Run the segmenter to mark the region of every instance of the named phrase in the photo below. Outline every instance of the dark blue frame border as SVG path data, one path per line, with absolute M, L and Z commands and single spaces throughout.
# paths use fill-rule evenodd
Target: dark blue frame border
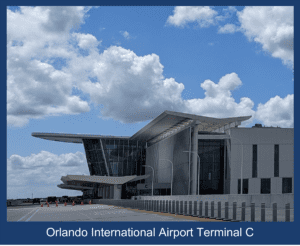
M 59 1 L 55 0 L 53 1 L 2 1 L 0 11 L 2 37 L 1 42 L 1 63 L 2 77 L 0 103 L 2 116 L 1 125 L 1 158 L 0 185 L 1 189 L 0 204 L 0 244 L 300 244 L 298 228 L 300 228 L 299 217 L 296 209 L 299 203 L 298 191 L 299 180 L 294 179 L 295 195 L 295 222 L 289 223 L 256 223 L 258 222 L 232 223 L 228 222 L 220 223 L 150 222 L 83 222 L 79 223 L 73 222 L 33 222 L 29 223 L 23 222 L 6 222 L 7 217 L 6 206 L 6 163 L 7 159 L 6 152 L 6 87 L 6 54 L 6 35 L 4 35 L 4 30 L 6 33 L 6 6 L 25 5 L 83 5 L 141 5 L 169 5 L 173 6 L 180 5 L 194 5 L 198 4 L 211 6 L 215 5 L 224 6 L 228 5 L 233 6 L 265 6 L 269 5 L 274 6 L 295 6 L 295 39 L 294 43 L 297 44 L 297 32 L 299 20 L 298 12 L 299 2 L 290 0 L 282 1 L 267 1 L 263 0 L 245 1 L 234 0 L 230 1 L 225 1 L 215 0 L 209 1 L 205 0 L 200 2 L 190 1 L 142 1 L 130 1 L 122 2 L 118 0 L 106 1 Z M 46 230 L 50 227 L 57 229 L 71 229 L 76 230 L 80 228 L 88 231 L 89 235 L 92 227 L 95 229 L 117 229 L 121 230 L 130 228 L 147 230 L 156 228 L 156 237 L 152 238 L 135 237 L 119 238 L 107 237 L 109 238 L 89 237 L 53 237 L 49 238 L 46 234 Z M 234 230 L 242 228 L 243 233 L 243 237 L 223 237 L 219 238 L 209 237 L 198 237 L 197 227 L 203 227 L 206 229 L 224 230 L 224 228 Z M 186 230 L 193 228 L 194 232 L 194 237 L 177 238 L 177 239 L 158 237 L 159 230 L 163 227 L 171 229 Z M 299 104 L 296 94 L 299 90 L 299 85 L 296 81 L 294 103 L 296 109 Z M 244 232 L 247 228 L 254 228 L 254 233 L 253 237 L 247 237 Z M 295 126 L 297 126 L 299 122 L 297 114 L 294 114 Z M 295 137 L 295 150 L 299 149 L 299 143 Z M 299 163 L 299 156 L 295 154 L 294 162 Z M 298 127 L 295 127 L 295 136 L 299 135 Z M 295 173 L 299 173 L 299 168 L 295 165 Z M 295 48 L 295 57 L 297 57 L 297 48 Z

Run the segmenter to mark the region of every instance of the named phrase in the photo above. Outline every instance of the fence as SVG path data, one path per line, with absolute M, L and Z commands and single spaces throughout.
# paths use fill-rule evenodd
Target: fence
M 271 208 L 266 207 L 264 203 L 256 204 L 258 203 L 251 203 L 250 206 L 246 206 L 246 202 L 239 203 L 235 202 L 231 203 L 227 202 L 203 201 L 155 200 L 119 200 L 97 199 L 92 202 L 97 203 L 114 206 L 155 212 L 166 213 L 189 216 L 201 218 L 207 218 L 226 221 L 237 222 L 243 221 L 278 222 L 290 222 L 294 221 L 294 208 L 291 208 L 290 203 L 285 204 L 285 208 L 277 208 L 277 203 L 273 203 Z

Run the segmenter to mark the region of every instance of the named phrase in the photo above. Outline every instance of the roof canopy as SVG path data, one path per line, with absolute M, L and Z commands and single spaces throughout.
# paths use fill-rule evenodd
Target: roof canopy
M 135 175 L 131 176 L 124 176 L 120 177 L 110 176 L 98 176 L 80 175 L 66 175 L 68 176 L 63 176 L 61 179 L 64 183 L 68 181 L 81 181 L 89 183 L 108 184 L 123 184 L 129 182 L 137 181 L 143 179 L 145 179 L 149 177 L 149 175 L 145 175 L 139 176 Z
M 198 124 L 201 126 L 201 130 L 209 132 L 216 130 L 232 123 L 239 123 L 243 121 L 247 120 L 251 118 L 251 116 L 246 116 L 227 118 L 214 118 L 195 115 L 170 111 L 164 111 L 164 112 L 144 127 L 132 136 L 130 139 L 135 140 L 142 140 L 149 141 L 167 132 L 167 131 L 172 132 L 172 131 L 181 130 L 189 126 L 194 124 Z
M 105 139 L 128 139 L 131 137 L 122 137 L 102 135 L 81 134 L 76 134 L 56 133 L 39 133 L 36 132 L 32 133 L 33 138 L 34 137 L 50 140 L 62 142 L 79 143 L 83 143 L 82 139 L 100 139 L 98 138 Z
M 159 141 L 160 137 L 164 138 L 166 134 L 167 135 L 173 134 L 186 128 L 192 125 L 197 124 L 201 126 L 199 129 L 202 131 L 211 132 L 231 124 L 232 123 L 239 124 L 243 121 L 247 120 L 251 118 L 251 116 L 246 116 L 227 118 L 215 118 L 207 117 L 184 113 L 169 111 L 165 111 L 157 117 L 131 137 L 120 137 L 100 135 L 80 134 L 51 133 L 32 133 L 32 136 L 44 139 L 65 142 L 82 143 L 82 139 L 125 139 L 145 141 Z

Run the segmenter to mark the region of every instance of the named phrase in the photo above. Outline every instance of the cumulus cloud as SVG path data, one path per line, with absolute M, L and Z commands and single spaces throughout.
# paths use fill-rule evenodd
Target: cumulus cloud
M 73 33 L 73 37 L 75 37 L 78 43 L 78 45 L 81 49 L 85 49 L 89 50 L 90 49 L 94 50 L 101 42 L 98 41 L 95 36 L 91 35 L 91 34 Z
M 156 116 L 161 112 L 167 109 L 173 110 L 180 109 L 180 105 L 183 105 L 181 93 L 184 88 L 183 84 L 177 82 L 172 78 L 164 78 L 163 73 L 163 65 L 160 63 L 158 55 L 154 54 L 143 56 L 137 56 L 133 51 L 120 47 L 112 46 L 100 54 L 94 55 L 87 57 L 77 57 L 70 65 L 70 70 L 74 72 L 74 76 L 76 79 L 77 87 L 90 95 L 92 102 L 105 106 L 101 112 L 104 117 L 111 118 L 125 122 L 133 122 L 147 120 Z M 90 77 L 96 78 L 95 82 L 88 79 Z M 84 73 L 88 68 L 90 72 L 84 75 Z M 77 64 L 85 64 L 83 67 Z
M 218 24 L 219 22 L 224 21 L 232 16 L 237 10 L 235 7 L 231 6 L 222 9 L 220 14 L 211 7 L 207 6 L 178 6 L 174 8 L 173 15 L 168 17 L 167 22 L 168 24 L 173 25 L 179 27 L 183 27 L 189 23 L 196 22 L 198 23 L 201 28 L 205 27 L 209 27 L 209 26 Z
M 198 23 L 200 27 L 208 27 L 215 24 L 215 17 L 216 17 L 218 13 L 210 7 L 206 6 L 199 6 L 195 7 L 191 6 L 176 6 L 173 12 L 173 15 L 168 17 L 167 22 L 167 23 L 178 27 L 182 27 L 191 22 L 196 22 Z
M 69 32 L 84 21 L 84 15 L 88 9 L 83 7 L 21 7 L 19 11 L 14 12 L 8 9 L 7 12 L 7 58 L 7 120 L 9 125 L 21 126 L 27 123 L 30 118 L 39 118 L 50 115 L 69 114 L 74 114 L 88 111 L 89 107 L 88 103 L 82 100 L 77 96 L 72 94 L 72 79 L 69 73 L 55 68 L 50 62 L 58 58 L 62 59 L 66 61 L 74 56 L 74 51 L 70 50 L 69 39 Z M 89 35 L 89 42 L 85 41 L 82 33 L 79 41 L 79 45 L 86 46 L 90 44 L 92 39 Z
M 201 86 L 205 91 L 205 98 L 201 99 L 191 99 L 185 101 L 186 111 L 196 114 L 219 118 L 254 115 L 254 111 L 252 109 L 255 103 L 249 98 L 245 97 L 241 98 L 239 103 L 235 101 L 233 97 L 231 92 L 241 86 L 242 82 L 236 73 L 232 73 L 224 76 L 216 83 L 210 80 L 205 80 L 202 84 L 201 82 Z M 250 119 L 247 123 L 251 122 L 254 119 Z
M 52 194 L 65 193 L 66 191 L 57 187 L 57 185 L 63 182 L 59 179 L 63 176 L 69 174 L 80 175 L 85 174 L 89 174 L 88 168 L 85 155 L 80 152 L 57 155 L 46 151 L 42 151 L 37 154 L 32 154 L 29 156 L 11 155 L 7 160 L 7 167 L 8 197 L 16 197 L 19 193 L 19 197 L 26 197 L 25 193 L 34 192 L 36 197 L 45 197 L 44 189 L 50 190 Z
M 245 35 L 251 40 L 261 44 L 263 49 L 264 50 L 271 53 L 272 56 L 276 58 L 280 58 L 285 65 L 293 66 L 294 56 L 294 7 L 280 6 L 276 7 L 246 7 L 240 12 L 238 12 L 238 18 L 241 24 L 241 28 Z
M 163 74 L 163 68 L 158 55 L 154 54 L 139 56 L 131 50 L 116 46 L 112 46 L 100 53 L 97 48 L 100 43 L 97 38 L 90 34 L 77 33 L 74 27 L 83 22 L 87 9 L 76 7 L 62 7 L 57 14 L 65 15 L 65 19 L 60 16 L 54 17 L 56 9 L 51 7 L 23 7 L 19 13 L 8 10 L 8 60 L 7 103 L 8 123 L 17 126 L 25 125 L 30 118 L 40 118 L 50 115 L 75 114 L 88 111 L 90 104 L 102 105 L 101 114 L 104 118 L 110 118 L 124 122 L 137 122 L 152 119 L 165 110 L 180 111 L 214 117 L 229 117 L 245 115 L 254 115 L 253 107 L 255 103 L 249 98 L 245 97 L 236 102 L 231 93 L 243 84 L 236 73 L 225 74 L 218 82 L 214 82 L 209 79 L 198 83 L 205 92 L 205 97 L 185 100 L 182 96 L 184 85 L 173 78 L 165 78 Z M 169 20 L 180 25 L 185 24 L 192 20 L 199 21 L 196 17 L 184 18 L 180 14 L 191 11 L 197 13 L 210 10 L 205 7 L 198 7 L 192 10 L 187 7 L 184 11 L 178 7 L 174 12 L 174 17 Z M 88 102 L 76 95 L 71 93 L 74 88 L 90 97 Z M 59 68 L 55 62 L 57 59 L 62 60 L 64 64 Z M 59 24 L 63 25 L 55 32 L 54 26 Z M 227 13 L 233 13 L 237 10 L 228 8 Z M 23 30 L 17 31 L 23 23 Z M 52 20 L 56 23 L 49 24 Z M 82 49 L 88 51 L 82 53 Z M 225 11 L 224 16 L 228 15 Z
M 93 103 L 103 105 L 101 112 L 102 116 L 108 118 L 112 118 L 126 123 L 142 121 L 152 119 L 165 110 L 179 111 L 215 117 L 229 117 L 254 114 L 252 108 L 254 104 L 249 98 L 242 98 L 239 104 L 235 101 L 230 92 L 241 86 L 242 82 L 236 73 L 227 74 L 217 83 L 207 80 L 201 84 L 201 88 L 205 90 L 205 98 L 185 100 L 181 97 L 184 89 L 184 85 L 178 82 L 173 78 L 165 78 L 163 75 L 163 65 L 161 64 L 158 56 L 154 54 L 143 56 L 137 56 L 133 51 L 120 47 L 112 46 L 99 55 L 84 57 L 79 57 L 70 64 L 70 68 L 73 72 L 78 87 L 85 93 L 89 94 Z M 84 72 L 90 67 L 90 73 L 83 76 Z M 91 77 L 97 78 L 93 82 L 86 78 Z M 86 64 L 83 66 L 78 66 L 78 64 Z
M 257 110 L 255 117 L 259 120 L 260 120 L 267 126 L 293 127 L 294 127 L 294 95 L 288 95 L 284 98 L 277 96 L 274 97 L 264 104 L 259 104 Z
M 57 155 L 46 151 L 42 151 L 37 154 L 32 154 L 29 156 L 11 155 L 7 160 L 7 175 L 8 197 L 16 197 L 19 193 L 19 198 L 23 193 L 34 192 L 36 197 L 44 197 L 45 193 L 43 194 L 44 189 L 49 189 L 53 192 L 58 193 L 64 193 L 65 191 L 55 186 L 63 182 L 59 178 L 68 174 L 80 175 L 85 174 L 89 174 L 88 168 L 85 155 L 80 152 Z M 37 194 L 38 191 L 41 194 Z
M 240 30 L 239 27 L 235 26 L 237 25 L 231 24 L 227 24 L 223 26 L 221 26 L 219 27 L 218 32 L 219 33 L 234 33 Z

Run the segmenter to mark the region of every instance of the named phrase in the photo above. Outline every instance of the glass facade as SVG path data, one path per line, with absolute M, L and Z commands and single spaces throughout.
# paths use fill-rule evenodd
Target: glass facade
M 145 173 L 144 167 L 141 166 L 145 164 L 145 142 L 114 138 L 115 139 L 104 138 L 106 139 L 83 139 L 84 146 L 86 154 L 90 175 L 105 176 L 123 176 L 140 175 L 144 175 Z
M 243 194 L 248 194 L 248 192 L 249 180 L 247 179 L 243 179 Z M 241 192 L 241 179 L 238 179 L 238 194 L 242 193 Z
M 198 140 L 198 152 L 200 159 L 200 194 L 224 194 L 223 188 L 224 184 L 224 140 Z

